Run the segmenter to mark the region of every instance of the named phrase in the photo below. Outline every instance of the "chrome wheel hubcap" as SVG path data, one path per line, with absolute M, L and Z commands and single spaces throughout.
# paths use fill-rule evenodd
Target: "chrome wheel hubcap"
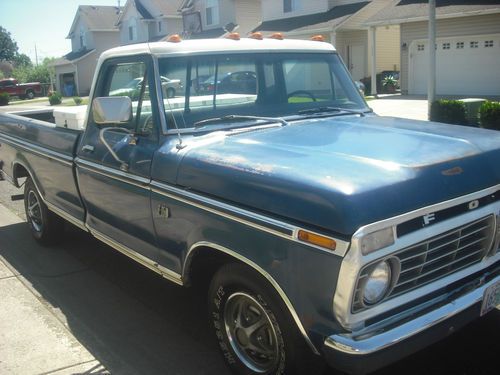
M 43 223 L 40 203 L 37 196 L 34 191 L 29 191 L 28 196 L 27 214 L 28 214 L 31 223 L 34 229 L 39 233 L 42 229 Z
M 230 343 L 234 351 L 242 363 L 250 369 L 259 373 L 264 373 L 272 369 L 277 365 L 279 358 L 278 341 L 276 332 L 269 316 L 264 307 L 253 297 L 245 293 L 234 293 L 227 300 L 224 311 L 224 320 L 226 332 Z

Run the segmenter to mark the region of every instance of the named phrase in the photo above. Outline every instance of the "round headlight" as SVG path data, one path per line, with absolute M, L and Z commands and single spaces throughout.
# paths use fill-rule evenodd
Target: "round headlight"
M 366 282 L 364 288 L 363 297 L 364 303 L 368 305 L 372 305 L 377 303 L 381 301 L 384 297 L 389 289 L 391 284 L 391 267 L 388 261 L 386 260 L 376 265 L 369 274 Z

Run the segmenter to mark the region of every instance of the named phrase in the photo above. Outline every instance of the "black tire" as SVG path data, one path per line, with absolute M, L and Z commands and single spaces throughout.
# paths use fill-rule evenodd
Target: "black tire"
M 41 198 L 31 178 L 27 178 L 25 185 L 24 198 L 26 217 L 28 223 L 32 234 L 36 241 L 42 245 L 46 246 L 56 244 L 62 239 L 64 232 L 64 220 L 49 210 Z
M 168 88 L 167 91 L 167 98 L 171 98 L 175 97 L 176 92 L 174 88 Z
M 35 94 L 33 90 L 29 89 L 31 90 L 27 90 L 26 93 L 25 98 L 27 99 L 31 99 L 35 98 Z
M 208 295 L 210 324 L 214 329 L 215 336 L 225 361 L 233 374 L 246 375 L 258 374 L 265 375 L 279 375 L 320 374 L 323 367 L 323 363 L 320 358 L 314 355 L 299 332 L 284 303 L 268 282 L 253 270 L 243 264 L 231 263 L 223 266 L 216 272 L 211 282 Z

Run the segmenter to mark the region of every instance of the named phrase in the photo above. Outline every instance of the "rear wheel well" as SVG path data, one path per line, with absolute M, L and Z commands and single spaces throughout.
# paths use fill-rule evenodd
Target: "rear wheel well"
M 20 187 L 19 181 L 18 180 L 19 178 L 30 177 L 30 175 L 27 169 L 22 165 L 18 163 L 16 163 L 13 169 L 13 178 L 16 187 Z

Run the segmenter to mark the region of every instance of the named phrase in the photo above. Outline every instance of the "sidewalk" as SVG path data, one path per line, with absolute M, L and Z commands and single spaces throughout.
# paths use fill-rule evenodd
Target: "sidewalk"
M 93 356 L 77 341 L 68 328 L 61 313 L 40 296 L 27 280 L 18 273 L 2 256 L 2 244 L 0 244 L 0 373 L 4 375 L 59 375 L 82 374 L 108 374 L 105 370 Z M 23 222 L 17 216 L 4 206 L 0 205 L 0 228 Z

